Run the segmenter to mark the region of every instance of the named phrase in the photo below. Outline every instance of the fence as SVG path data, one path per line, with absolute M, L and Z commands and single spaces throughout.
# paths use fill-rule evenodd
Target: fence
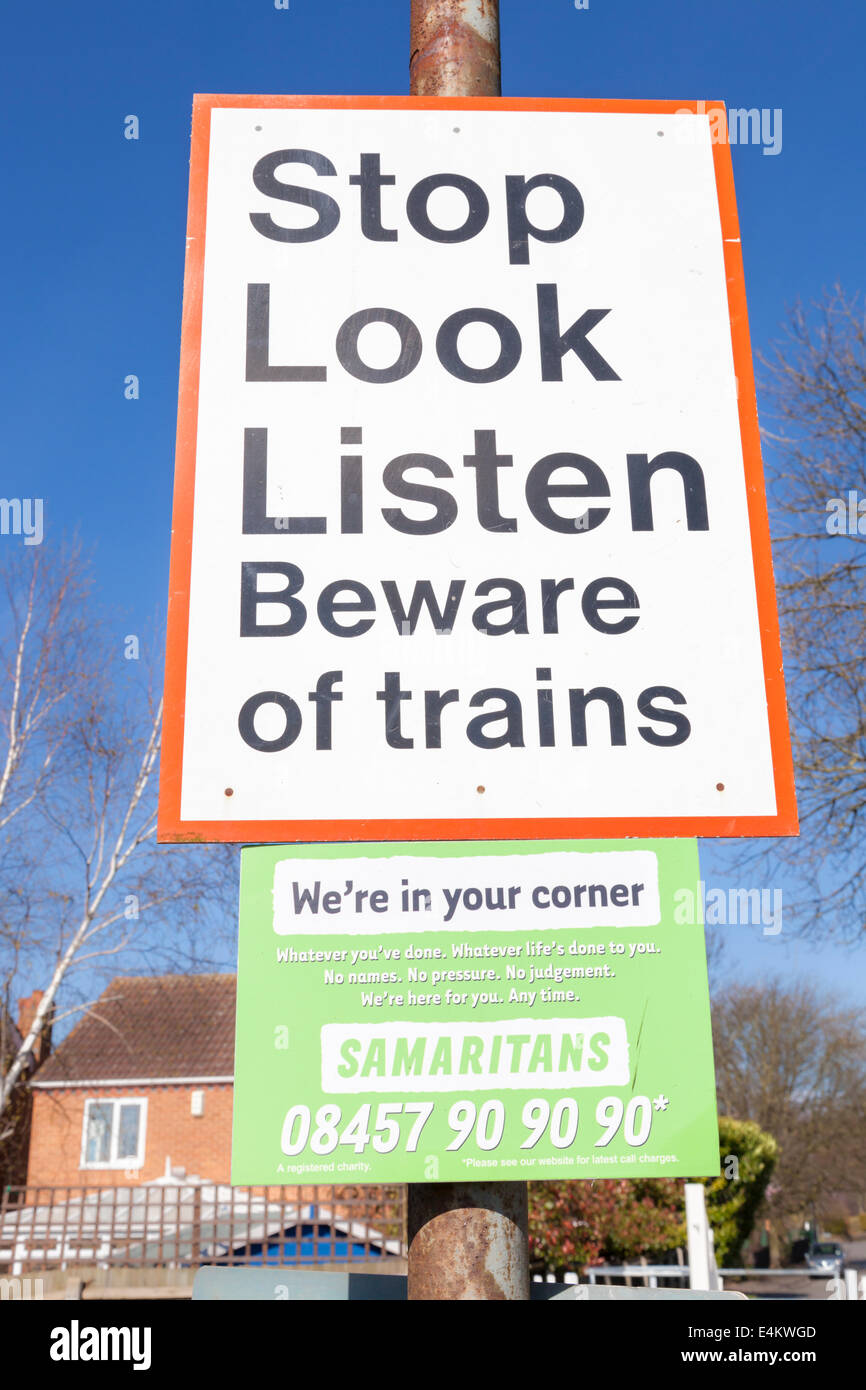
M 203 1265 L 308 1266 L 374 1262 L 405 1255 L 406 1194 L 402 1187 L 244 1188 L 163 1180 L 138 1187 L 37 1188 L 9 1187 L 0 1195 L 0 1269 L 15 1277 L 35 1271 L 93 1266 L 100 1268 L 193 1268 Z
M 853 1266 L 845 1267 L 839 1266 L 837 1271 L 812 1269 L 804 1264 L 793 1267 L 731 1267 L 718 1270 L 720 1288 L 724 1289 L 727 1281 L 739 1282 L 756 1279 L 759 1287 L 761 1280 L 794 1280 L 800 1285 L 807 1281 L 823 1281 L 824 1290 L 833 1299 L 866 1300 L 866 1276 Z M 656 1288 L 678 1283 L 687 1288 L 690 1282 L 690 1270 L 689 1265 L 651 1264 L 643 1259 L 640 1264 L 604 1265 L 587 1267 L 586 1278 L 590 1285 L 607 1284 L 620 1280 L 630 1287 L 634 1281 Z M 796 1298 L 809 1296 L 796 1288 L 791 1292 L 781 1296 Z M 777 1293 L 766 1297 L 780 1297 Z

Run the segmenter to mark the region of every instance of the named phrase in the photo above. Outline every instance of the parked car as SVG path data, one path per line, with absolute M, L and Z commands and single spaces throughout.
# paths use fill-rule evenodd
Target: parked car
M 806 1253 L 805 1262 L 811 1278 L 841 1276 L 844 1259 L 844 1253 L 841 1246 L 835 1242 L 820 1242 L 812 1245 Z

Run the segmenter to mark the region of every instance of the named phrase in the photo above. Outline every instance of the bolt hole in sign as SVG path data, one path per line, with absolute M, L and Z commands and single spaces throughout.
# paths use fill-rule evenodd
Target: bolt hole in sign
M 736 209 L 722 107 L 704 103 L 206 96 L 195 99 L 172 558 L 160 830 L 162 840 L 371 841 L 568 837 L 796 834 L 796 813 Z

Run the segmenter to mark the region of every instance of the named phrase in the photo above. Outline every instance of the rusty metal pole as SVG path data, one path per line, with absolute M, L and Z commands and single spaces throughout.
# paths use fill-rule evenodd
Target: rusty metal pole
M 429 1183 L 408 1185 L 408 1296 L 410 1300 L 529 1300 L 527 1184 L 523 1181 L 480 1184 Z M 410 91 L 415 96 L 493 97 L 500 96 L 499 0 L 411 0 Z
M 410 93 L 419 96 L 450 96 L 457 97 L 500 96 L 499 0 L 411 0 L 410 75 Z
M 409 1185 L 408 1218 L 408 1299 L 416 1301 L 529 1300 L 527 1184 L 523 1181 L 481 1184 L 431 1183 Z

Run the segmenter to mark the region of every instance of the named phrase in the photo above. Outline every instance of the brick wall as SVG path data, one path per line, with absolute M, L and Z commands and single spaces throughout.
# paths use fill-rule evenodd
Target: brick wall
M 35 1091 L 27 1181 L 29 1186 L 113 1186 L 153 1180 L 164 1175 L 167 1156 L 173 1167 L 184 1167 L 187 1174 L 218 1182 L 229 1182 L 233 1091 L 231 1084 L 192 1086 L 68 1088 Z M 85 1100 L 92 1099 L 138 1099 L 148 1098 L 144 1165 L 138 1170 L 80 1168 Z M 192 1116 L 190 1096 L 195 1089 L 204 1091 L 204 1113 L 200 1118 Z

